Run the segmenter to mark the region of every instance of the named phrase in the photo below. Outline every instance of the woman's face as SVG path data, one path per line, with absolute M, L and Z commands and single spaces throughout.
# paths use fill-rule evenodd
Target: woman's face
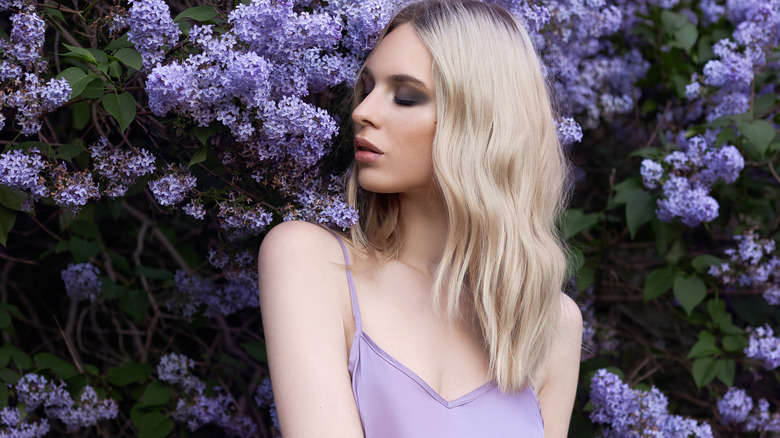
M 378 45 L 368 59 L 360 79 L 363 90 L 362 100 L 351 115 L 355 125 L 355 155 L 358 171 L 358 182 L 363 189 L 379 193 L 397 193 L 428 192 L 432 186 L 432 146 L 436 124 L 436 107 L 431 55 L 410 24 L 404 24 L 390 32 Z

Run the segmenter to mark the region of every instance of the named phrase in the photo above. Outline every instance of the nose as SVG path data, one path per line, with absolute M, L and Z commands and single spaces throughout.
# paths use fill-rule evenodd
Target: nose
M 378 125 L 375 103 L 372 98 L 373 93 L 368 93 L 352 112 L 352 119 L 355 125 L 356 131 L 365 127 L 371 126 L 372 127 L 377 127 Z

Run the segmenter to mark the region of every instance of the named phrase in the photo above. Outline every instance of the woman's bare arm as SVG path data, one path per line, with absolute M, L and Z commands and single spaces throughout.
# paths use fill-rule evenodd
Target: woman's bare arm
M 261 311 L 275 401 L 282 434 L 285 438 L 310 437 L 364 437 L 351 386 L 344 323 L 345 305 L 349 300 L 344 263 L 338 243 L 326 230 L 311 224 L 300 222 L 287 222 L 275 227 L 265 238 L 259 251 L 259 278 Z
M 538 392 L 544 424 L 545 438 L 561 438 L 567 436 L 573 406 L 575 397 L 579 372 L 582 332 L 582 316 L 578 306 L 571 298 L 562 294 L 562 309 L 559 334 L 554 343 L 552 349 L 541 370 L 542 381 Z

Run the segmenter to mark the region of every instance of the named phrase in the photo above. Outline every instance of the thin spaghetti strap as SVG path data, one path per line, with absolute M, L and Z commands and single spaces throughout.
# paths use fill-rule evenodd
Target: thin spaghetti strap
M 340 236 L 331 230 L 327 230 L 338 240 L 341 246 L 346 266 L 346 271 L 350 296 L 353 315 L 355 323 L 355 334 L 362 332 L 362 326 L 359 306 L 351 269 L 351 264 L 346 246 Z

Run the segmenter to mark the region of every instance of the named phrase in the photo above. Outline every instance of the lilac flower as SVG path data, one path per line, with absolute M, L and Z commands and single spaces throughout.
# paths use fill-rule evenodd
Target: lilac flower
M 61 271 L 61 277 L 65 284 L 66 292 L 70 298 L 77 301 L 84 300 L 90 300 L 90 302 L 94 302 L 100 294 L 102 283 L 98 277 L 100 272 L 97 267 L 89 263 L 83 263 L 75 264 L 71 263 L 65 270 Z
M 33 9 L 11 15 L 12 28 L 9 42 L 4 41 L 0 43 L 0 48 L 2 48 L 7 56 L 14 58 L 28 69 L 32 69 L 36 61 L 40 56 L 40 51 L 43 46 L 45 30 L 45 22 Z
M 189 430 L 194 431 L 207 424 L 214 424 L 224 429 L 228 436 L 242 437 L 255 435 L 257 427 L 249 417 L 244 415 L 237 415 L 232 412 L 231 406 L 235 403 L 232 396 L 221 388 L 217 386 L 213 391 L 217 394 L 213 396 L 207 396 L 201 392 L 190 401 L 183 398 L 178 401 L 173 417 L 176 421 L 186 423 Z
M 19 150 L 11 150 L 0 155 L 0 183 L 13 189 L 19 189 L 29 192 L 34 201 L 48 195 L 48 191 L 44 183 L 44 178 L 41 174 L 47 166 L 37 149 L 32 148 L 26 152 Z
M 722 17 L 725 11 L 725 7 L 723 5 L 719 5 L 716 0 L 703 0 L 699 3 L 699 7 L 702 12 L 703 24 L 707 25 L 715 23 Z
M 657 162 L 650 159 L 644 159 L 641 164 L 640 169 L 640 173 L 642 177 L 644 187 L 647 189 L 654 189 L 659 186 L 659 182 L 664 172 L 663 167 Z
M 0 63 L 0 81 L 3 81 L 11 79 L 20 79 L 23 74 L 22 68 L 15 63 L 3 59 Z
M 170 167 L 165 175 L 157 180 L 149 181 L 148 185 L 158 203 L 165 206 L 169 206 L 177 204 L 183 200 L 191 190 L 193 190 L 196 186 L 197 179 L 187 171 L 179 167 Z
M 47 397 L 49 382 L 45 377 L 32 373 L 27 373 L 17 383 L 15 387 L 19 401 L 24 404 L 28 412 L 33 411 L 44 402 Z
M 75 215 L 80 209 L 90 199 L 95 199 L 100 197 L 98 187 L 92 180 L 92 175 L 86 171 L 82 172 L 67 172 L 63 163 L 52 172 L 52 178 L 54 181 L 54 189 L 51 195 L 54 201 L 57 205 L 66 209 Z
M 582 141 L 582 136 L 583 136 L 581 127 L 571 118 L 567 117 L 555 122 L 560 140 L 562 145 L 568 145 Z
M 128 0 L 131 5 L 127 22 L 130 29 L 128 33 L 128 39 L 141 54 L 144 68 L 148 69 L 161 62 L 164 56 L 164 47 L 172 47 L 177 43 L 181 32 L 179 28 L 172 20 L 168 6 L 163 0 Z
M 746 357 L 762 362 L 765 367 L 770 370 L 780 367 L 780 337 L 775 337 L 772 329 L 768 326 L 754 328 L 750 335 L 749 344 L 744 350 Z
M 11 8 L 21 9 L 24 5 L 23 1 L 21 0 L 0 0 L 0 11 L 4 11 Z
M 697 82 L 693 82 L 685 86 L 686 87 L 685 91 L 686 93 L 686 97 L 691 100 L 699 97 L 701 92 L 701 87 L 699 83 Z
M 245 231 L 253 235 L 259 235 L 271 223 L 273 216 L 261 207 L 257 205 L 253 207 L 236 205 L 235 202 L 231 205 L 226 202 L 218 203 L 219 211 L 217 216 L 220 220 L 220 226 L 224 229 Z
M 96 391 L 89 385 L 85 385 L 77 402 L 69 401 L 60 406 L 47 407 L 46 412 L 50 417 L 56 418 L 65 423 L 66 427 L 69 432 L 73 432 L 81 428 L 93 426 L 102 420 L 115 419 L 118 414 L 118 408 L 116 402 L 109 398 L 99 400 Z
M 768 303 L 772 305 L 780 306 L 780 286 L 776 285 L 772 285 L 764 291 L 763 296 Z
M 769 402 L 765 399 L 760 399 L 757 404 L 756 408 L 746 420 L 744 427 L 744 431 L 751 432 L 780 433 L 780 413 L 776 412 L 773 414 L 769 414 Z
M 205 216 L 206 212 L 204 208 L 202 203 L 195 201 L 191 201 L 181 208 L 186 214 L 194 218 L 202 220 Z
M 7 95 L 0 97 L 0 102 L 17 109 L 16 121 L 22 126 L 21 133 L 28 136 L 38 132 L 41 127 L 40 117 L 67 102 L 71 93 L 71 87 L 65 78 L 51 79 L 45 83 L 35 75 L 27 73 L 22 83 L 21 88 Z
M 765 295 L 771 304 L 775 304 L 778 285 L 780 278 L 775 273 L 780 267 L 780 259 L 775 254 L 776 243 L 771 239 L 761 239 L 754 230 L 749 230 L 741 235 L 733 236 L 738 246 L 734 248 L 729 248 L 724 251 L 725 255 L 729 256 L 729 262 L 724 264 L 711 266 L 708 273 L 717 278 L 726 285 L 755 286 L 765 287 Z
M 138 148 L 137 152 L 123 151 L 116 147 L 110 146 L 106 137 L 101 137 L 96 144 L 89 148 L 89 153 L 92 158 L 94 169 L 104 179 L 105 187 L 103 191 L 108 197 L 115 198 L 124 196 L 129 187 L 140 177 L 153 172 L 155 168 L 155 159 L 147 149 Z
M 647 392 L 632 389 L 620 380 L 618 376 L 604 369 L 600 369 L 591 381 L 591 401 L 594 405 L 594 409 L 590 416 L 592 421 L 608 425 L 605 431 L 605 437 L 640 437 L 687 438 L 692 434 L 697 437 L 713 437 L 710 426 L 706 424 L 700 424 L 695 421 L 678 416 L 670 415 L 667 411 L 668 400 L 659 390 L 653 387 Z
M 705 188 L 691 185 L 688 179 L 672 175 L 663 185 L 664 198 L 658 200 L 656 214 L 661 221 L 670 222 L 678 216 L 682 223 L 693 228 L 703 222 L 708 222 L 716 218 L 718 214 L 718 203 L 710 196 Z
M 37 438 L 45 436 L 49 432 L 50 427 L 46 419 L 41 419 L 40 421 L 31 423 L 23 422 L 18 408 L 14 407 L 4 407 L 0 413 L 0 421 L 5 428 L 0 428 L 0 438 Z
M 169 353 L 161 358 L 157 366 L 157 372 L 160 380 L 181 387 L 188 393 L 202 392 L 206 385 L 196 377 L 192 375 L 190 371 L 195 365 L 193 360 L 184 355 L 173 353 Z
M 717 401 L 718 410 L 722 418 L 723 424 L 734 423 L 740 423 L 744 422 L 753 407 L 753 401 L 751 397 L 747 395 L 744 390 L 732 386 L 723 397 Z

